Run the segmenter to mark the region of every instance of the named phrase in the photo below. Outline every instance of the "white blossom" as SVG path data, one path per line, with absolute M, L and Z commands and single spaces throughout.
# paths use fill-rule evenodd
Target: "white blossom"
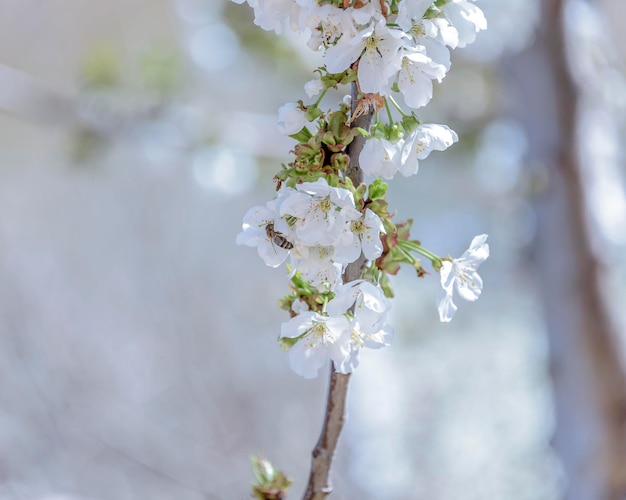
M 414 49 L 407 49 L 403 52 L 401 60 L 401 65 L 398 75 L 398 87 L 403 95 L 406 103 L 413 108 L 418 108 L 426 105 L 431 100 L 433 93 L 432 79 L 442 80 L 446 73 L 446 69 L 444 65 L 434 62 L 431 57 L 427 54 L 424 47 L 419 47 Z
M 321 178 L 314 182 L 307 182 L 297 185 L 296 190 L 281 203 L 280 212 L 281 216 L 292 220 L 298 241 L 308 245 L 334 246 L 339 243 L 344 234 L 344 226 L 354 220 L 360 218 L 361 214 L 355 207 L 354 198 L 351 192 L 345 189 L 329 186 L 325 178 Z
M 304 111 L 300 109 L 297 103 L 291 102 L 285 104 L 278 109 L 278 129 L 279 133 L 286 135 L 294 134 L 298 132 L 306 125 L 307 121 Z
M 369 208 L 359 211 L 351 190 L 330 186 L 322 176 L 314 182 L 306 182 L 280 189 L 275 199 L 263 206 L 252 207 L 245 215 L 236 243 L 253 247 L 268 266 L 278 267 L 289 257 L 293 271 L 321 292 L 332 292 L 334 296 L 320 313 L 310 309 L 309 304 L 299 299 L 292 302 L 293 318 L 281 325 L 281 339 L 290 339 L 289 362 L 295 372 L 307 378 L 315 378 L 320 368 L 330 360 L 339 373 L 349 373 L 357 367 L 361 348 L 380 348 L 391 343 L 393 332 L 387 322 L 391 305 L 381 288 L 363 279 L 341 284 L 346 266 L 363 256 L 370 262 L 380 257 L 383 251 L 381 236 L 385 231 L 381 218 Z M 417 109 L 429 103 L 433 95 L 433 80 L 442 81 L 450 67 L 450 49 L 464 46 L 474 41 L 478 32 L 488 27 L 484 14 L 471 0 L 445 0 L 429 11 L 434 0 L 402 0 L 393 4 L 399 9 L 383 13 L 389 2 L 364 0 L 355 7 L 342 8 L 336 4 L 317 0 L 232 0 L 238 3 L 246 2 L 253 8 L 255 24 L 279 34 L 288 29 L 301 32 L 310 30 L 309 47 L 324 50 L 325 70 L 333 75 L 358 64 L 357 79 L 361 93 L 387 96 L 399 90 L 407 106 Z M 404 176 L 416 175 L 420 160 L 427 158 L 432 150 L 443 151 L 459 140 L 457 134 L 445 125 L 423 124 L 413 130 L 403 121 L 405 135 L 377 137 L 385 127 L 375 127 L 371 137 L 366 140 L 359 157 L 360 166 L 366 176 L 392 179 L 399 172 Z M 438 306 L 441 321 L 448 323 L 456 312 L 454 293 L 469 301 L 477 300 L 482 292 L 482 281 L 476 269 L 489 255 L 486 234 L 473 238 L 468 250 L 459 259 L 443 259 L 440 270 L 442 293 Z M 301 102 L 285 104 L 278 109 L 278 131 L 292 137 L 308 125 L 307 109 Z M 322 94 L 325 85 L 319 77 L 306 83 L 303 89 L 310 99 Z M 365 104 L 380 103 L 379 96 L 366 96 Z M 349 95 L 343 103 L 351 104 Z
M 357 280 L 340 286 L 336 290 L 336 296 L 328 303 L 327 308 L 328 313 L 333 316 L 344 314 L 353 308 L 353 316 L 351 321 L 350 354 L 339 368 L 344 372 L 352 372 L 359 364 L 359 354 L 361 347 L 377 349 L 390 345 L 393 335 L 393 329 L 387 323 L 388 316 L 391 308 L 391 303 L 384 295 L 382 289 L 364 280 Z
M 291 368 L 300 375 L 306 378 L 315 378 L 320 368 L 326 364 L 328 360 L 334 362 L 336 370 L 345 373 L 342 369 L 346 360 L 350 356 L 351 348 L 350 321 L 343 316 L 328 317 L 315 312 L 303 312 L 281 325 L 281 338 L 294 338 L 299 340 L 289 349 L 289 359 Z
M 392 179 L 399 170 L 401 158 L 401 151 L 404 143 L 402 140 L 394 142 L 389 141 L 382 138 L 374 137 L 366 140 L 359 157 L 359 163 L 363 171 L 366 176 L 379 177 L 386 179 Z
M 398 171 L 405 177 L 417 174 L 419 165 L 418 160 L 426 159 L 433 150 L 443 151 L 459 140 L 457 134 L 447 126 L 436 124 L 424 124 L 419 126 L 409 134 L 406 138 L 393 142 L 380 138 L 371 138 L 366 141 L 359 158 L 361 167 L 366 176 L 379 176 L 385 179 L 392 179 Z
M 412 28 L 411 32 L 417 45 L 423 47 L 428 55 L 434 63 L 443 66 L 446 73 L 451 67 L 449 47 L 454 49 L 458 44 L 458 32 L 446 18 L 435 18 L 433 19 L 424 19 Z
M 426 159 L 433 150 L 439 151 L 443 151 L 458 141 L 458 134 L 445 125 L 433 124 L 424 124 L 419 126 L 405 138 L 402 148 L 399 171 L 406 177 L 416 174 L 419 166 L 418 160 Z
M 463 47 L 474 42 L 478 32 L 487 28 L 487 21 L 482 10 L 472 3 L 465 0 L 448 0 L 441 8 L 445 16 L 456 29 L 459 35 L 458 43 L 458 47 Z
M 277 200 L 273 200 L 264 206 L 255 206 L 248 210 L 244 217 L 242 227 L 243 231 L 237 235 L 236 240 L 237 244 L 256 247 L 259 255 L 268 266 L 273 267 L 278 267 L 284 262 L 289 254 L 290 250 L 275 243 L 275 239 L 268 230 L 268 224 L 272 228 L 274 232 L 279 234 L 283 231 L 288 232 L 288 227 L 284 220 L 280 219 L 277 210 Z
M 483 285 L 482 278 L 477 274 L 477 269 L 481 263 L 489 257 L 489 246 L 486 242 L 488 236 L 485 234 L 474 237 L 469 247 L 459 259 L 444 260 L 440 271 L 441 285 L 443 290 L 438 307 L 441 322 L 450 322 L 458 307 L 454 304 L 453 297 L 454 289 L 464 300 L 475 301 L 480 297 Z
M 421 21 L 422 29 L 425 36 L 417 38 L 418 42 L 426 46 L 429 54 L 431 53 L 430 47 L 424 43 L 425 39 L 430 39 L 443 45 L 453 49 L 457 47 L 459 42 L 459 31 L 451 24 L 449 20 L 442 18 L 435 18 L 433 19 L 425 19 Z M 442 62 L 436 57 L 431 55 L 436 62 Z M 449 59 L 449 51 L 447 57 Z M 449 69 L 449 64 L 446 68 Z
M 317 50 L 321 47 L 335 44 L 342 36 L 350 37 L 355 35 L 357 31 L 353 15 L 355 9 L 351 8 L 347 9 L 340 9 L 332 5 L 329 4 L 321 6 L 316 6 L 308 12 L 306 23 L 311 30 L 311 36 L 308 42 L 308 46 L 313 50 Z
M 294 249 L 291 255 L 291 261 L 294 271 L 300 272 L 302 278 L 309 282 L 318 289 L 322 289 L 326 287 L 331 290 L 333 289 L 340 283 L 343 269 L 342 265 L 334 261 L 334 247 L 330 246 L 313 245 L 309 246 L 303 245 L 297 245 Z
M 366 93 L 372 93 L 389 94 L 389 78 L 395 74 L 400 66 L 401 60 L 398 54 L 400 48 L 404 45 L 401 39 L 406 36 L 401 30 L 389 28 L 383 20 L 373 26 L 367 27 L 353 36 L 342 36 L 335 45 L 328 48 L 325 55 L 325 61 L 327 70 L 332 73 L 339 73 L 345 70 L 360 57 L 358 72 L 358 80 L 362 91 Z
M 300 6 L 293 0 L 247 0 L 248 4 L 254 9 L 255 16 L 254 21 L 255 24 L 265 30 L 274 31 L 278 34 L 282 34 L 286 26 L 293 27 L 294 20 L 298 20 L 300 13 Z M 243 3 L 239 0 L 234 0 L 238 3 Z
M 368 208 L 361 218 L 354 220 L 345 228 L 345 232 L 349 234 L 349 243 L 341 245 L 335 247 L 335 253 L 333 258 L 336 262 L 340 262 L 346 264 L 356 261 L 362 252 L 367 260 L 373 261 L 382 255 L 383 247 L 380 234 L 385 232 L 382 221 L 378 215 Z
M 324 89 L 324 85 L 322 81 L 318 79 L 314 79 L 305 83 L 304 89 L 308 97 L 311 98 L 320 94 L 320 92 Z
M 405 32 L 409 32 L 415 23 L 422 19 L 426 11 L 433 2 L 432 0 L 404 0 L 399 4 L 396 22 Z

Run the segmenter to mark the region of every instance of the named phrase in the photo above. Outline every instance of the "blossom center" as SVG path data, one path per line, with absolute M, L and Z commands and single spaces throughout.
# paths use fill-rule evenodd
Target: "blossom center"
M 471 277 L 468 271 L 473 270 L 466 266 L 462 266 L 457 263 L 454 263 L 454 268 L 456 279 L 464 283 L 468 284 L 472 288 L 476 286 L 474 281 Z
M 368 37 L 365 42 L 365 48 L 367 53 L 374 54 L 374 50 L 382 59 L 382 54 L 379 49 L 378 46 L 381 40 L 380 38 L 375 35 L 371 35 L 373 36 Z
M 422 22 L 417 23 L 419 24 L 413 26 L 410 31 L 416 38 L 425 35 L 425 30 Z
M 323 199 L 320 204 L 320 208 L 322 211 L 326 213 L 330 212 L 332 205 L 329 199 Z
M 409 67 L 410 63 L 411 63 L 407 57 L 403 57 L 401 65 L 401 69 L 405 72 L 410 84 L 415 84 L 415 79 L 413 74 Z
M 355 220 L 351 222 L 351 229 L 353 233 L 358 234 L 362 234 L 365 230 L 365 226 L 363 221 L 361 220 Z
M 308 347 L 312 349 L 316 349 L 323 346 L 326 346 L 333 343 L 335 339 L 324 322 L 317 321 L 313 321 L 313 326 L 308 330 L 307 335 L 307 341 Z

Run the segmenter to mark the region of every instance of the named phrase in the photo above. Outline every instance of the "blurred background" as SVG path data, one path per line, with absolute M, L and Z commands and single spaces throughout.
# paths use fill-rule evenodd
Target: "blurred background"
M 276 133 L 276 109 L 285 102 L 305 98 L 302 86 L 321 59 L 306 48 L 306 37 L 278 37 L 253 26 L 252 9 L 223 0 L 111 0 L 105 3 L 76 0 L 0 0 L 0 499 L 73 500 L 179 499 L 248 499 L 252 477 L 248 454 L 262 452 L 295 480 L 290 497 L 299 498 L 308 476 L 310 454 L 320 431 L 327 379 L 305 380 L 292 373 L 276 341 L 285 314 L 276 303 L 287 291 L 285 272 L 266 268 L 253 250 L 234 245 L 246 209 L 273 198 L 272 176 L 288 158 L 293 141 Z M 333 499 L 503 500 L 626 499 L 626 402 L 623 366 L 626 284 L 625 111 L 626 4 L 622 1 L 478 0 L 490 24 L 473 46 L 455 51 L 452 69 L 429 107 L 419 112 L 426 122 L 446 123 L 460 134 L 460 143 L 423 161 L 418 176 L 391 182 L 389 198 L 400 219 L 414 218 L 414 236 L 438 254 L 460 256 L 475 234 L 488 233 L 492 256 L 480 269 L 486 286 L 479 302 L 461 303 L 452 324 L 439 324 L 437 312 L 438 275 L 419 280 L 408 268 L 395 277 L 394 346 L 366 353 L 350 384 L 347 422 L 336 458 Z

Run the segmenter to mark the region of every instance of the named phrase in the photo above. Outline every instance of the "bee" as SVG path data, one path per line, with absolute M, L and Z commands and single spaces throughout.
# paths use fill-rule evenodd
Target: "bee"
M 295 246 L 286 239 L 285 235 L 281 233 L 274 230 L 274 224 L 270 221 L 265 228 L 266 234 L 270 241 L 277 246 L 286 250 L 290 250 Z

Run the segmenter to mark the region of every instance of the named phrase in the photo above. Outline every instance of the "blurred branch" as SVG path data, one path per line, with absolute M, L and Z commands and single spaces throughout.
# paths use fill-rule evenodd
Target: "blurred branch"
M 73 94 L 68 94 L 43 84 L 38 80 L 23 72 L 0 64 L 0 108 L 18 116 L 37 123 L 59 127 L 80 127 L 106 139 L 113 139 L 127 136 L 130 130 L 157 117 L 164 107 L 163 99 L 142 95 L 140 100 L 134 96 L 130 99 L 115 91 L 116 87 L 103 89 L 97 86 L 84 88 Z
M 0 108 L 13 114 L 24 117 L 33 121 L 63 126 L 71 125 L 77 119 L 74 106 L 75 97 L 70 96 L 43 84 L 29 75 L 13 68 L 0 64 Z
M 312 453 L 312 463 L 307 488 L 302 500 L 323 500 L 332 492 L 331 475 L 332 462 L 341 431 L 345 420 L 345 407 L 350 374 L 339 374 L 331 365 L 330 374 L 329 389 L 323 426 L 319 439 Z M 350 161 L 347 174 L 356 187 L 362 182 L 363 176 L 357 160 L 364 144 L 364 138 L 359 134 L 347 148 Z M 366 261 L 362 253 L 358 260 L 348 265 L 343 277 L 344 283 L 359 279 Z M 359 127 L 368 129 L 372 119 L 371 109 L 369 114 L 363 114 L 353 121 L 351 127 Z M 352 113 L 355 112 L 358 101 L 358 86 L 353 81 L 351 94 L 352 98 Z
M 526 53 L 508 62 L 506 67 L 511 85 L 519 93 L 516 114 L 525 127 L 536 164 L 544 166 L 547 182 L 534 201 L 537 214 L 536 266 L 542 292 L 549 339 L 557 421 L 554 440 L 569 482 L 565 496 L 570 500 L 616 500 L 626 498 L 626 381 L 620 356 L 619 331 L 610 313 L 605 261 L 593 251 L 588 216 L 589 211 L 587 187 L 583 179 L 579 147 L 580 116 L 581 89 L 576 86 L 567 58 L 564 16 L 565 0 L 549 0 L 543 4 L 542 25 L 534 47 Z

